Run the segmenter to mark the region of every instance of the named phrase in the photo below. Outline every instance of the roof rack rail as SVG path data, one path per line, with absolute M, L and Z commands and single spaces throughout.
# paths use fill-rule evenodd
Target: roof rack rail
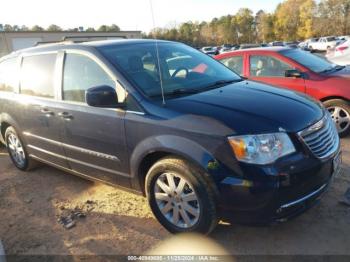
M 52 44 L 62 42 L 61 40 L 57 41 L 42 41 L 36 42 L 34 46 L 37 46 L 47 44 Z
M 37 46 L 47 44 L 52 44 L 66 42 L 74 43 L 78 43 L 90 41 L 94 41 L 96 40 L 91 38 L 95 38 L 105 38 L 103 39 L 110 38 L 116 38 L 127 39 L 127 37 L 125 36 L 120 36 L 102 35 L 93 36 L 95 35 L 90 35 L 82 36 L 74 35 L 72 36 L 63 36 L 61 40 L 53 41 L 42 41 L 36 42 L 34 46 Z M 83 40 L 71 40 L 76 38 L 81 39 L 85 39 Z
M 93 38 L 120 38 L 124 39 L 128 38 L 125 36 L 121 36 L 105 35 L 90 35 L 84 36 L 82 35 L 76 36 L 72 35 L 74 36 L 64 36 L 62 39 L 62 41 L 64 41 L 77 38 L 79 39 L 84 38 L 82 39 L 88 38 L 86 39 Z

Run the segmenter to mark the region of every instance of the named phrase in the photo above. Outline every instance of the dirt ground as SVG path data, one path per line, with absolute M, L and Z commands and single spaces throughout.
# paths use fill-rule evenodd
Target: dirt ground
M 0 151 L 0 236 L 7 254 L 33 254 L 37 255 L 47 254 L 51 255 L 64 254 L 74 255 L 111 254 L 129 255 L 142 254 L 156 246 L 171 236 L 153 217 L 144 198 L 101 184 L 96 184 L 45 166 L 28 173 L 23 173 L 14 169 L 3 147 Z M 252 227 L 237 225 L 220 225 L 209 237 L 224 247 L 230 254 L 237 255 L 253 254 L 266 255 L 282 254 L 287 255 L 350 255 L 350 208 L 339 204 L 338 201 L 350 184 L 350 138 L 342 139 L 343 153 L 343 170 L 342 175 L 336 179 L 319 204 L 301 216 L 289 222 L 269 227 Z M 69 230 L 64 229 L 57 221 L 57 216 L 75 208 L 78 207 L 87 212 L 87 217 L 79 219 L 75 227 Z

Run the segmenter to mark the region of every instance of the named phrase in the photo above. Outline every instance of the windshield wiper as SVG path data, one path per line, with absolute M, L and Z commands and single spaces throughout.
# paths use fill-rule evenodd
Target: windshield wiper
M 230 80 L 219 80 L 213 83 L 201 88 L 192 89 L 180 88 L 173 90 L 164 94 L 165 96 L 172 95 L 192 94 L 193 94 L 205 91 L 216 88 L 232 83 L 242 81 L 242 79 L 232 79 Z
M 201 89 L 201 91 L 206 90 L 217 88 L 233 83 L 238 82 L 244 81 L 244 79 L 240 78 L 239 79 L 223 80 L 219 80 L 213 83 L 208 85 Z
M 343 70 L 341 69 L 345 68 L 345 66 L 335 65 L 337 66 L 334 66 L 330 68 L 328 68 L 324 70 L 319 72 L 320 73 L 327 73 L 329 72 Z
M 336 72 L 337 71 L 341 70 L 345 68 L 345 66 L 337 65 L 335 68 Z
M 192 89 L 182 88 L 175 89 L 171 91 L 164 93 L 164 96 L 168 96 L 187 95 L 194 94 L 210 90 L 211 89 L 213 89 L 218 88 L 231 83 L 243 81 L 243 79 L 239 78 L 241 79 L 222 80 L 219 80 L 213 83 L 201 88 Z M 160 97 L 163 95 L 161 94 L 156 94 L 154 95 L 149 96 L 151 97 Z
M 183 88 L 179 88 L 174 90 L 173 90 L 169 92 L 164 93 L 164 96 L 178 95 L 187 94 L 193 94 L 197 92 L 196 90 Z M 151 95 L 148 97 L 161 97 L 162 95 L 162 93 L 157 94 Z
M 332 71 L 333 71 L 334 68 L 332 67 L 330 68 L 328 68 L 321 71 L 318 73 L 326 73 Z
M 199 90 L 195 89 L 177 88 L 179 89 L 177 89 L 164 93 L 164 96 L 173 96 L 180 95 L 193 94 L 198 93 Z M 160 97 L 162 96 L 161 92 L 160 94 L 151 95 L 148 97 Z
M 198 90 L 194 89 L 179 88 L 174 90 L 173 90 L 169 92 L 164 93 L 165 96 L 170 95 L 175 95 L 190 94 L 194 94 L 198 92 Z

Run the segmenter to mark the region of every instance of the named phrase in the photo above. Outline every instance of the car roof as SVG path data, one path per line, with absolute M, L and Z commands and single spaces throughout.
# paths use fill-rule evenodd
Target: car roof
M 241 53 L 256 52 L 256 51 L 263 52 L 280 52 L 286 50 L 290 50 L 294 48 L 288 47 L 279 46 L 275 46 L 273 47 L 262 47 L 254 48 L 244 49 L 234 50 L 230 52 L 227 52 L 223 54 L 219 55 L 219 56 L 223 55 L 227 56 L 229 54 Z
M 64 41 L 52 43 L 43 44 L 36 46 L 18 50 L 13 52 L 8 55 L 4 56 L 1 60 L 23 54 L 32 54 L 46 52 L 55 51 L 68 48 L 79 49 L 88 49 L 92 47 L 113 46 L 133 45 L 137 44 L 150 43 L 171 43 L 171 41 L 152 39 L 116 39 L 112 40 L 104 40 L 90 41 L 82 42 Z

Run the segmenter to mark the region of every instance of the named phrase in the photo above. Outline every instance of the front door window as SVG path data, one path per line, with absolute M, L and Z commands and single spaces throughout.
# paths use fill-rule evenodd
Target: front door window
M 94 61 L 88 57 L 83 55 L 77 54 L 72 54 L 68 53 L 66 56 L 64 66 L 63 91 L 63 100 L 68 101 L 78 102 L 85 103 L 85 91 L 92 87 L 103 85 L 107 85 L 115 88 L 115 83 L 105 71 Z
M 285 73 L 287 69 L 288 70 L 296 69 L 294 68 L 288 64 L 274 57 L 270 56 L 263 56 L 257 55 L 255 56 L 251 56 L 250 59 L 250 75 L 253 77 L 285 77 Z

